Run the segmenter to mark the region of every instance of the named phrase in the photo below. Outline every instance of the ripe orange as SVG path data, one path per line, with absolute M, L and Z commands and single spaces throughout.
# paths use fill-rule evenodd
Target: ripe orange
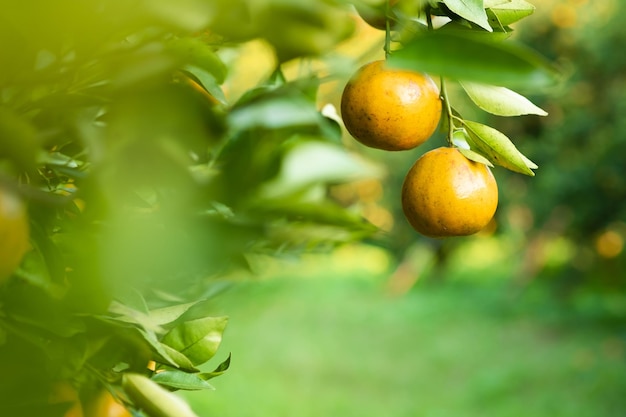
M 428 75 L 411 71 L 385 68 L 385 61 L 374 61 L 360 68 L 347 84 L 342 94 L 341 109 L 343 120 L 347 129 L 356 140 L 370 147 L 392 151 L 412 149 L 426 141 L 434 132 L 440 120 L 442 105 L 437 86 Z
M 127 410 L 125 406 L 118 402 L 108 390 L 102 390 L 93 401 L 86 410 L 89 417 L 132 417 L 132 414 Z
M 28 219 L 25 207 L 20 198 L 10 191 L 0 188 L 0 283 L 6 280 L 11 274 L 20 264 L 23 257 L 29 247 L 29 228 Z
M 68 404 L 69 407 L 63 417 L 83 417 L 83 410 L 77 390 L 67 381 L 62 381 L 53 385 L 50 395 L 49 404 Z
M 486 165 L 469 160 L 455 148 L 444 147 L 431 150 L 420 157 L 406 175 L 402 189 L 402 205 L 405 216 L 414 229 L 425 236 L 434 237 L 464 236 L 476 233 L 487 225 L 495 213 L 498 201 L 498 191 L 496 182 L 490 170 Z

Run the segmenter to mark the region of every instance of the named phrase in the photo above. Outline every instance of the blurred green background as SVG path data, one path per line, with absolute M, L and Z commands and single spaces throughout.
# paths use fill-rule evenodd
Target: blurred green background
M 496 219 L 488 229 L 476 237 L 441 241 L 420 238 L 405 224 L 398 202 L 403 175 L 418 155 L 413 152 L 394 154 L 368 150 L 349 141 L 348 145 L 385 164 L 388 173 L 385 179 L 364 181 L 333 190 L 339 201 L 359 201 L 368 219 L 385 230 L 384 236 L 361 245 L 345 247 L 329 255 L 312 255 L 300 261 L 272 261 L 259 268 L 262 272 L 218 298 L 215 309 L 232 317 L 221 355 L 233 354 L 232 372 L 215 381 L 216 392 L 187 395 L 196 409 L 219 416 L 534 416 L 626 416 L 626 258 L 623 247 L 626 236 L 626 136 L 623 116 L 626 103 L 626 55 L 620 52 L 626 42 L 626 29 L 621 21 L 626 7 L 619 1 L 558 0 L 537 2 L 537 13 L 517 26 L 515 35 L 558 63 L 568 77 L 564 85 L 532 99 L 551 114 L 547 117 L 492 118 L 487 121 L 509 135 L 520 149 L 540 166 L 536 177 L 529 178 L 495 168 L 501 199 Z M 341 84 L 329 88 L 328 101 L 337 100 Z M 357 27 L 364 40 L 376 35 L 363 25 Z M 430 146 L 441 146 L 443 138 L 432 138 Z

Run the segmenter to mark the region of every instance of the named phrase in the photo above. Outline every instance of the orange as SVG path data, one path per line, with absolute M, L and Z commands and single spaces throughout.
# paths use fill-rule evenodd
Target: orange
M 6 280 L 17 267 L 19 266 L 24 255 L 29 248 L 29 229 L 28 218 L 25 207 L 20 198 L 12 192 L 6 189 L 0 188 L 0 283 Z
M 411 71 L 386 68 L 384 61 L 375 61 L 361 67 L 349 81 L 343 92 L 341 102 L 341 110 L 344 123 L 347 129 L 355 139 L 367 146 L 384 150 L 395 151 L 411 149 L 425 142 L 434 132 L 440 120 L 442 106 L 438 88 L 434 82 L 428 75 Z
M 67 381 L 62 381 L 53 385 L 49 400 L 50 404 L 68 404 L 68 408 L 63 417 L 83 417 L 83 410 L 77 390 Z
M 464 236 L 473 234 L 479 231 L 489 223 L 496 211 L 498 200 L 498 190 L 494 176 L 486 165 L 472 161 L 463 156 L 457 148 L 443 147 L 428 151 L 418 159 L 406 175 L 402 188 L 402 205 L 405 216 L 414 229 L 425 236 L 434 237 Z
M 110 392 L 106 390 L 103 390 L 88 407 L 88 413 L 89 417 L 132 417 L 132 414 L 128 411 L 126 407 L 116 400 Z
M 364 5 L 359 3 L 355 4 L 355 7 L 360 17 L 368 24 L 374 28 L 381 30 L 386 30 L 386 5 L 384 0 L 379 5 L 373 6 Z M 395 23 L 395 12 L 391 9 L 399 0 L 389 0 L 390 14 L 390 26 L 393 27 Z

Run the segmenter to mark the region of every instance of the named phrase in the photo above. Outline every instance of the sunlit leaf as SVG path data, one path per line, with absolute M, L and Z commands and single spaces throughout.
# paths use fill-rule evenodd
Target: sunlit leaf
M 507 136 L 495 129 L 479 123 L 470 121 L 462 121 L 468 134 L 468 142 L 472 150 L 484 156 L 494 164 L 525 175 L 534 176 L 534 173 L 524 157 Z
M 483 0 L 442 0 L 451 11 L 467 20 L 476 24 L 486 30 L 490 32 L 492 29 L 488 21 L 483 4 Z
M 321 183 L 332 183 L 352 181 L 359 179 L 378 177 L 382 176 L 382 168 L 364 159 L 356 154 L 350 153 L 340 146 L 317 140 L 308 140 L 300 143 L 288 151 L 284 159 L 279 175 L 272 181 L 265 184 L 260 193 L 265 197 L 274 197 L 288 194 L 314 184 Z
M 493 165 L 488 159 L 481 155 L 476 152 L 472 151 L 471 149 L 459 148 L 458 148 L 460 153 L 466 157 L 466 158 L 475 162 L 481 163 L 490 167 L 493 167 Z
M 162 342 L 179 351 L 189 358 L 195 364 L 201 364 L 212 358 L 215 354 L 222 340 L 222 335 L 228 321 L 228 317 L 222 316 L 220 317 L 209 317 L 188 321 L 180 324 L 172 329 L 163 337 Z
M 152 0 L 145 3 L 146 7 L 146 12 L 150 13 L 161 20 L 161 21 L 170 25 L 175 28 L 191 32 L 197 31 L 203 29 L 210 22 L 214 15 L 215 7 L 211 2 L 200 0 L 180 0 L 173 2 L 166 0 Z
M 515 116 L 533 114 L 535 115 L 546 116 L 547 112 L 535 105 L 525 97 L 507 88 L 470 82 L 460 82 L 463 88 L 474 103 L 481 109 L 493 114 L 501 116 Z
M 535 10 L 535 6 L 523 0 L 510 0 L 510 1 L 489 5 L 487 12 L 490 24 L 494 27 L 504 27 L 516 22 L 532 14 Z

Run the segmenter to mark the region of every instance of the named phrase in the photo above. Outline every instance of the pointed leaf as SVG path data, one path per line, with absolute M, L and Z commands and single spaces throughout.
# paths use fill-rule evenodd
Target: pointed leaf
M 548 61 L 534 51 L 511 41 L 501 42 L 465 37 L 453 32 L 440 33 L 433 31 L 416 37 L 389 57 L 388 64 L 393 67 L 442 75 L 453 79 L 479 82 L 492 85 L 509 86 L 522 86 L 526 88 L 540 88 L 555 84 L 558 80 L 558 73 Z
M 487 14 L 491 25 L 495 27 L 504 27 L 516 22 L 534 13 L 535 9 L 535 6 L 523 0 L 510 0 L 510 1 L 492 5 L 492 6 L 487 9 Z
M 484 156 L 495 164 L 516 172 L 531 176 L 535 176 L 533 172 L 526 161 L 527 160 L 509 139 L 504 134 L 493 128 L 482 124 L 470 121 L 462 121 L 468 134 L 468 141 L 472 150 Z
M 212 358 L 216 352 L 222 340 L 222 335 L 228 320 L 224 315 L 220 317 L 208 317 L 185 322 L 175 327 L 171 330 L 163 337 L 162 342 L 187 356 L 194 364 L 200 364 L 205 362 Z
M 187 38 L 177 38 L 171 41 L 167 44 L 167 48 L 177 57 L 182 60 L 184 64 L 194 66 L 206 71 L 214 77 L 218 84 L 222 84 L 226 78 L 227 72 L 227 67 L 215 52 L 211 46 L 203 42 L 197 38 Z
M 493 30 L 489 24 L 483 4 L 483 0 L 442 0 L 450 10 L 461 17 L 475 24 L 490 32 Z
M 180 371 L 171 370 L 169 371 L 165 371 L 159 372 L 152 376 L 151 380 L 161 385 L 175 389 L 190 390 L 198 390 L 209 389 L 213 390 L 215 388 L 198 375 Z
M 204 380 L 208 380 L 221 375 L 227 371 L 230 365 L 231 357 L 230 353 L 229 355 L 226 360 L 225 360 L 221 363 L 211 372 L 205 372 L 198 375 Z
M 474 103 L 483 110 L 496 115 L 503 116 L 516 116 L 532 114 L 542 116 L 546 116 L 548 113 L 534 104 L 525 97 L 511 90 L 504 87 L 492 86 L 478 83 L 468 82 L 460 82 L 463 88 Z
M 160 386 L 160 385 L 143 375 L 135 373 L 126 373 L 123 375 L 122 386 L 125 392 L 133 403 L 135 407 L 144 411 L 146 415 L 162 417 L 198 417 L 184 400 Z
M 490 167 L 493 167 L 493 164 L 486 158 L 480 154 L 469 149 L 462 148 L 458 148 L 459 152 L 463 155 L 468 159 L 475 162 L 481 163 Z
M 161 343 L 161 351 L 167 352 L 168 356 L 172 361 L 175 365 L 169 364 L 169 365 L 187 372 L 198 372 L 199 370 L 194 365 L 190 359 L 184 354 L 173 348 L 165 344 Z
M 127 323 L 136 324 L 147 330 L 157 333 L 163 332 L 163 329 L 149 315 L 145 313 L 118 302 L 113 301 L 109 308 L 109 312 L 120 315 L 112 318 L 114 320 Z
M 180 317 L 192 307 L 196 303 L 185 303 L 163 308 L 151 310 L 149 314 L 152 320 L 160 325 L 164 325 L 174 321 Z
M 181 367 L 176 360 L 169 354 L 173 352 L 171 351 L 178 352 L 159 342 L 156 336 L 153 332 L 140 329 L 136 329 L 139 333 L 152 349 L 153 353 L 161 363 L 167 364 L 177 368 Z M 180 358 L 177 359 L 180 361 Z

